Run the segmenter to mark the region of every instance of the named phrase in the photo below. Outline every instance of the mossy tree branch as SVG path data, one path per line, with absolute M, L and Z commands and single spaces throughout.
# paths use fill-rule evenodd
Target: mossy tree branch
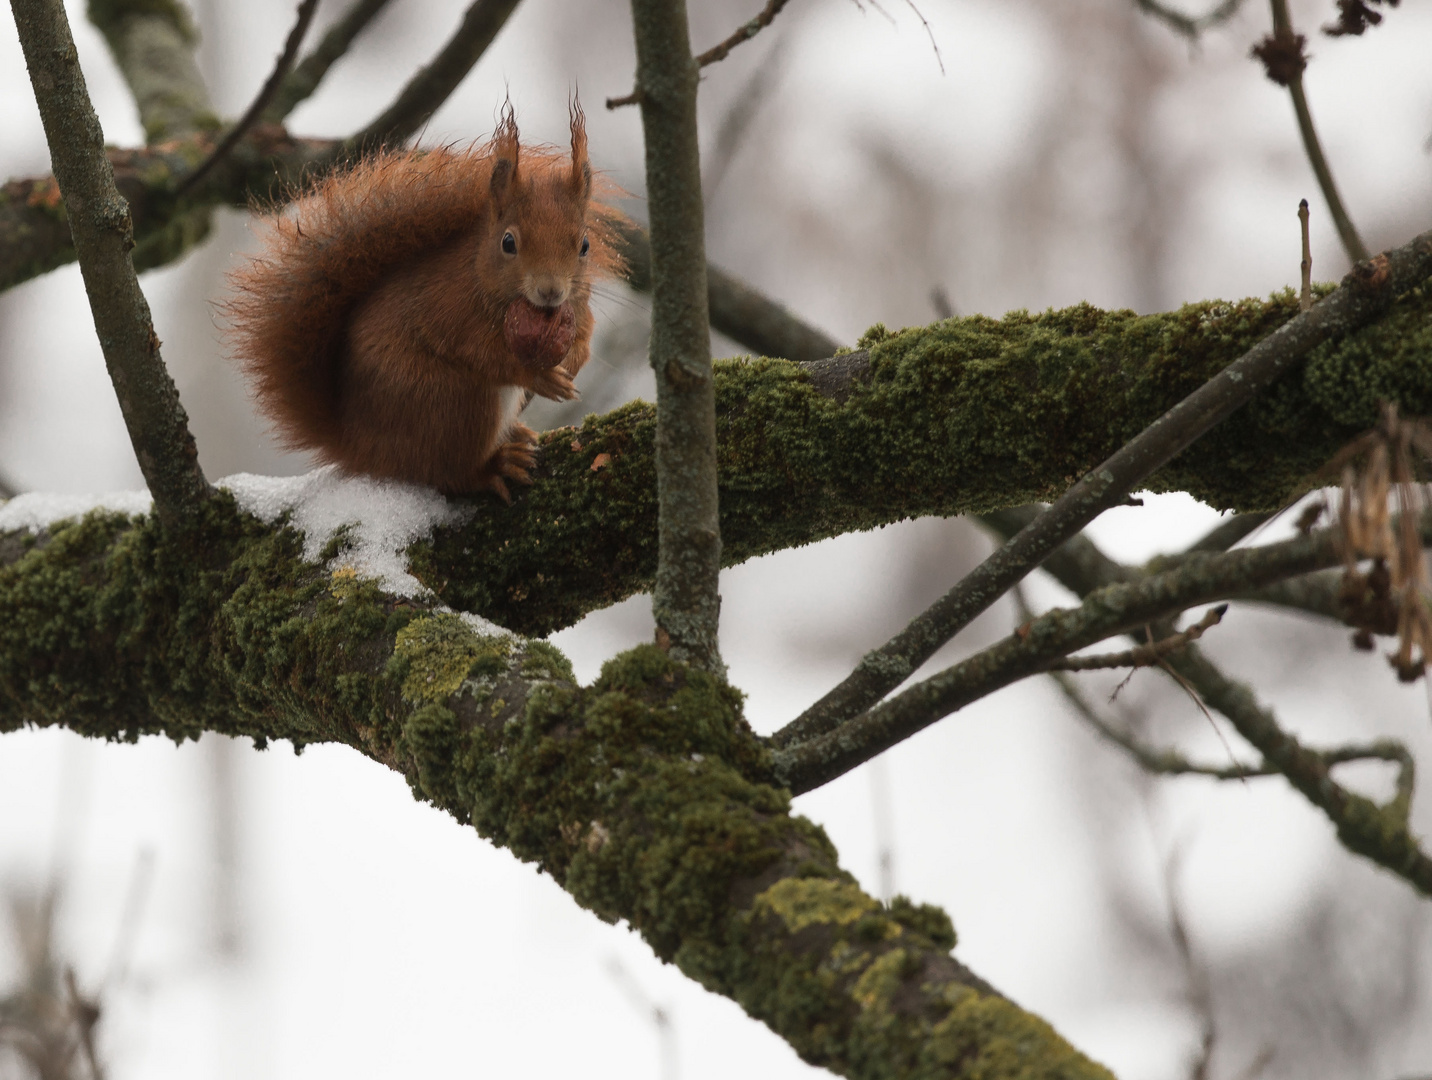
M 648 202 L 651 216 L 652 324 L 650 359 L 657 382 L 656 479 L 658 502 L 658 554 L 653 604 L 658 642 L 678 659 L 712 671 L 723 671 L 718 642 L 721 542 L 717 476 L 715 399 L 710 351 L 703 208 L 696 112 L 698 66 L 690 50 L 685 0 L 632 0 L 637 59 L 637 83 L 643 124 Z
M 302 561 L 300 537 L 244 517 L 223 495 L 207 503 L 197 527 L 200 545 L 179 545 L 152 523 L 99 514 L 0 544 L 0 730 L 59 724 L 90 737 L 131 740 L 150 732 L 187 740 L 209 730 L 267 740 L 341 743 L 404 774 L 415 793 L 551 875 L 581 904 L 607 920 L 626 919 L 659 955 L 711 990 L 728 996 L 790 1043 L 804 1059 L 855 1079 L 903 1076 L 1109 1080 L 1109 1074 L 1071 1049 L 1046 1023 L 1007 1000 L 950 956 L 954 932 L 943 911 L 901 900 L 885 907 L 859 890 L 820 828 L 790 813 L 789 796 L 772 783 L 766 751 L 741 718 L 739 695 L 716 678 L 647 646 L 612 660 L 592 687 L 577 687 L 564 657 L 545 644 L 476 633 L 457 615 L 384 595 L 374 585 Z
M 199 37 L 190 13 L 181 0 L 90 0 L 88 7 L 89 20 L 101 32 L 134 97 L 148 144 L 152 144 L 216 130 L 221 123 L 213 108 L 195 57 Z
M 62 0 L 13 0 L 12 10 L 42 118 L 101 347 L 139 465 L 154 498 L 158 517 L 172 528 L 191 518 L 209 493 L 177 391 L 163 363 L 149 308 L 129 257 L 134 237 L 128 207 L 116 188 L 103 145 L 103 134 L 87 93 Z
M 1044 560 L 1048 555 L 1104 511 L 1124 501 L 1147 477 L 1267 389 L 1314 347 L 1374 319 L 1399 293 L 1422 284 L 1432 272 L 1432 234 L 1431 230 L 1399 248 L 1355 267 L 1339 288 L 1253 344 L 1244 355 L 1204 383 L 1086 473 L 1045 512 L 1033 520 L 888 642 L 867 654 L 851 674 L 775 736 L 776 745 L 789 746 L 824 735 L 869 708 L 901 683 L 951 638 Z

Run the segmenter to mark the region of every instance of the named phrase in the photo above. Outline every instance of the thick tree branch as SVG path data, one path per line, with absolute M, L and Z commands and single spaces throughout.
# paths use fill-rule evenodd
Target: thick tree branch
M 726 362 L 716 366 L 723 565 L 833 535 L 924 515 L 948 516 L 1055 497 L 1076 476 L 1131 438 L 1141 427 L 1298 310 L 1290 293 L 1268 304 L 1200 305 L 1149 318 L 1082 308 L 996 321 L 977 317 L 906 332 L 881 343 L 850 369 L 769 361 Z M 442 532 L 414 553 L 424 580 L 455 608 L 476 611 L 523 633 L 547 634 L 593 610 L 651 588 L 656 559 L 652 408 L 638 402 L 546 437 L 534 485 L 500 514 L 482 505 L 466 526 Z M 1232 424 L 1223 425 L 1144 483 L 1153 490 L 1185 490 L 1217 506 L 1279 506 L 1340 448 L 1376 421 L 1379 398 L 1398 399 L 1405 413 L 1432 412 L 1432 297 L 1413 292 L 1371 326 L 1315 353 L 1299 375 L 1274 388 Z
M 345 157 L 383 146 L 400 145 L 420 130 L 463 80 L 504 26 L 519 0 L 474 0 L 467 10 L 458 29 L 434 59 L 411 79 L 391 105 L 365 128 L 351 137 L 344 146 Z
M 163 364 L 150 313 L 129 257 L 134 235 L 127 205 L 117 191 L 103 145 L 103 135 L 88 95 L 61 0 L 13 0 L 12 9 L 43 122 L 100 342 L 132 444 L 161 520 L 173 527 L 192 517 L 209 492 L 177 391 Z
M 89 0 L 88 18 L 101 32 L 136 101 L 147 142 L 151 144 L 216 130 L 221 122 L 213 110 L 206 85 L 198 69 L 195 54 L 198 38 L 190 13 L 180 0 Z
M 327 31 L 317 47 L 297 64 L 282 82 L 261 118 L 267 123 L 280 123 L 301 103 L 314 93 L 332 65 L 344 55 L 358 36 L 386 6 L 390 0 L 357 0 Z
M 789 796 L 771 783 L 764 749 L 740 716 L 740 696 L 710 674 L 680 665 L 649 645 L 612 660 L 591 688 L 577 687 L 565 659 L 547 644 L 476 633 L 461 617 L 383 594 L 372 584 L 301 561 L 302 542 L 291 530 L 262 526 L 220 495 L 205 506 L 197 544 L 177 545 L 152 523 L 96 514 L 0 550 L 0 730 L 60 724 L 87 736 L 131 740 L 150 732 L 184 741 L 208 729 L 265 741 L 338 742 L 400 772 L 421 797 L 552 876 L 581 904 L 607 920 L 625 919 L 659 955 L 711 990 L 732 998 L 791 1044 L 804 1059 L 848 1077 L 1110 1080 L 1108 1073 L 1073 1051 L 1046 1023 L 1013 1004 L 950 956 L 954 932 L 942 910 L 898 901 L 886 908 L 859 890 L 820 828 L 790 813 Z
M 821 735 L 873 705 L 902 682 L 947 641 L 1032 570 L 1055 549 L 1107 509 L 1121 502 L 1146 478 L 1269 387 L 1313 348 L 1375 318 L 1399 293 L 1422 284 L 1432 272 L 1432 231 L 1399 248 L 1355 267 L 1337 290 L 1283 325 L 1156 420 L 1107 459 L 1087 472 L 1044 513 L 1034 520 L 887 643 L 867 654 L 853 673 L 774 737 L 778 746 L 789 746 Z
M 652 258 L 652 332 L 649 357 L 657 382 L 656 481 L 658 504 L 658 553 L 653 605 L 658 643 L 678 659 L 712 671 L 723 672 L 718 642 L 721 547 L 716 448 L 715 396 L 710 352 L 703 209 L 696 111 L 698 67 L 691 54 L 685 0 L 632 0 L 644 141 Z

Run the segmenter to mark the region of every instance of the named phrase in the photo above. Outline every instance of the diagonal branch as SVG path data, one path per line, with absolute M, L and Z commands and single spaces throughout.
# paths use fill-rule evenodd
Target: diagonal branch
M 1391 739 L 1318 751 L 1302 746 L 1294 737 L 1282 731 L 1270 711 L 1258 703 L 1250 688 L 1227 678 L 1195 645 L 1164 659 L 1166 671 L 1205 704 L 1226 716 L 1240 733 L 1263 754 L 1263 765 L 1222 768 L 1194 765 L 1177 752 L 1154 750 L 1102 720 L 1067 675 L 1057 671 L 1051 672 L 1080 715 L 1108 739 L 1121 747 L 1148 771 L 1172 775 L 1195 774 L 1231 779 L 1276 773 L 1282 775 L 1332 820 L 1345 847 L 1395 872 L 1425 894 L 1432 895 L 1432 864 L 1410 830 L 1410 811 L 1415 785 L 1415 762 L 1406 747 Z M 1397 763 L 1399 768 L 1395 798 L 1382 807 L 1347 791 L 1330 778 L 1329 770 L 1338 764 L 1373 759 Z M 1064 585 L 1082 598 L 1129 574 L 1143 576 L 1104 557 L 1084 536 L 1074 540 L 1096 552 L 1097 560 L 1085 552 L 1082 560 L 1048 560 L 1044 566 Z M 1297 582 L 1318 581 L 1333 576 L 1325 572 L 1267 585 L 1245 597 Z M 993 514 L 982 519 L 999 534 L 1012 523 L 991 521 Z M 1423 543 L 1432 542 L 1432 521 L 1422 520 Z
M 13 0 L 12 8 L 50 148 L 99 339 L 135 453 L 161 519 L 173 527 L 193 517 L 208 492 L 177 390 L 162 361 L 150 313 L 129 257 L 134 238 L 128 207 L 117 191 L 104 149 L 102 129 L 92 107 L 61 0 Z
M 182 178 L 175 191 L 176 198 L 181 197 L 196 185 L 220 162 L 228 155 L 258 120 L 276 93 L 291 67 L 316 10 L 318 0 L 301 0 L 294 23 L 271 73 L 244 114 L 225 134 L 223 138 L 210 154 L 199 166 Z
M 1287 577 L 1332 566 L 1340 560 L 1335 534 L 1326 530 L 1279 544 L 1215 554 L 1192 554 L 1175 569 L 1097 590 L 1077 610 L 1055 609 L 1020 628 L 1019 632 L 915 685 L 822 735 L 777 749 L 773 762 L 778 776 L 797 794 L 819 787 L 962 707 L 1020 679 L 1048 670 L 1051 664 L 1070 653 L 1114 635 L 1176 614 L 1194 605 L 1217 600 Z
M 1382 806 L 1339 785 L 1330 774 L 1331 767 L 1345 759 L 1315 751 L 1281 728 L 1271 711 L 1260 704 L 1250 687 L 1228 678 L 1193 646 L 1185 652 L 1169 658 L 1168 665 L 1195 686 L 1206 703 L 1228 718 L 1238 732 L 1311 803 L 1323 811 L 1334 825 L 1342 845 L 1402 877 L 1423 894 L 1432 898 L 1432 859 L 1420 848 L 1418 838 L 1409 825 L 1415 777 L 1412 755 L 1398 744 L 1382 741 L 1377 757 L 1399 762 L 1396 794 Z
M 709 263 L 706 269 L 710 326 L 757 355 L 782 358 L 799 362 L 811 361 L 832 356 L 840 347 L 839 342 L 804 321 L 739 278 Z M 645 228 L 624 217 L 613 223 L 624 265 L 626 280 L 636 290 L 646 292 L 652 288 L 650 241 Z
M 317 47 L 292 69 L 283 80 L 262 116 L 264 123 L 280 123 L 301 103 L 314 93 L 332 65 L 344 55 L 358 36 L 388 4 L 389 0 L 355 0 L 351 7 L 327 31 Z
M 712 671 L 723 672 L 718 640 L 721 549 L 716 453 L 715 391 L 710 352 L 703 208 L 696 110 L 698 69 L 690 50 L 685 0 L 632 0 L 651 225 L 652 279 L 652 332 L 649 356 L 657 381 L 656 475 L 658 503 L 658 555 L 653 604 L 658 643 L 678 659 Z
M 350 156 L 367 152 L 378 147 L 400 145 L 420 130 L 448 98 L 489 47 L 516 7 L 519 0 L 476 0 L 468 8 L 458 29 L 433 60 L 412 78 L 389 107 L 365 128 L 348 139 L 342 149 Z
M 198 36 L 190 13 L 181 0 L 156 3 L 151 0 L 88 0 L 88 19 L 100 30 L 135 100 L 148 144 L 214 131 L 222 124 L 213 107 L 195 58 Z
M 1269 386 L 1315 346 L 1373 319 L 1398 293 L 1419 284 L 1432 273 L 1432 231 L 1402 247 L 1354 268 L 1338 289 L 1279 328 L 1157 420 L 1100 465 L 1088 471 L 1073 487 L 886 644 L 866 655 L 851 675 L 774 736 L 772 744 L 783 748 L 823 734 L 873 705 L 907 678 L 939 648 L 1061 545 L 1105 510 L 1123 501 L 1141 482 Z
M 607 921 L 625 920 L 656 954 L 708 989 L 739 1003 L 811 1063 L 856 1080 L 915 1076 L 1111 1080 L 1110 1074 L 1077 1052 L 1043 1020 L 1017 1006 L 951 955 L 955 933 L 943 910 L 898 900 L 885 907 L 858 887 L 821 829 L 798 815 L 768 774 L 762 746 L 742 717 L 740 696 L 723 683 L 646 646 L 612 658 L 594 686 L 578 687 L 566 658 L 549 644 L 478 631 L 458 616 L 302 559 L 302 541 L 290 528 L 262 525 L 222 495 L 211 501 L 198 544 L 169 542 L 154 522 L 100 514 L 58 525 L 0 556 L 0 731 L 59 725 L 88 737 L 132 740 L 151 732 L 183 741 L 208 729 L 255 739 L 345 745 L 402 775 L 420 798 L 546 873 L 584 907 Z M 156 586 L 135 588 L 136 551 Z M 208 573 L 192 573 L 197 550 Z

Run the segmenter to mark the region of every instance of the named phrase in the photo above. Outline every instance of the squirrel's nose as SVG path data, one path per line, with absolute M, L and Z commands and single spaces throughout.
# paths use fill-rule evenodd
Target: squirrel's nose
M 540 307 L 556 307 L 566 300 L 569 290 L 568 286 L 554 279 L 535 279 L 529 281 L 524 291 L 529 301 Z

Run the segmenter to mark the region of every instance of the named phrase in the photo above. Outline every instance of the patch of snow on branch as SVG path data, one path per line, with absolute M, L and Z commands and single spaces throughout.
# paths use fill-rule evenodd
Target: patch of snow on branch
M 149 514 L 153 501 L 147 490 L 101 494 L 73 494 L 29 493 L 21 494 L 0 505 L 0 532 L 17 530 L 40 531 L 60 520 L 81 517 L 91 510 L 105 510 L 135 516 Z
M 466 511 L 452 507 L 435 489 L 400 482 L 342 475 L 331 465 L 297 477 L 277 478 L 238 473 L 216 483 L 232 493 L 241 508 L 268 523 L 289 512 L 291 525 L 304 534 L 304 559 L 317 562 L 324 546 L 340 527 L 349 526 L 349 546 L 340 557 L 343 565 L 351 566 L 361 577 L 376 579 L 384 590 L 396 596 L 415 597 L 428 591 L 408 571 L 404 551 L 413 541 L 428 536 L 436 526 L 461 522 Z

